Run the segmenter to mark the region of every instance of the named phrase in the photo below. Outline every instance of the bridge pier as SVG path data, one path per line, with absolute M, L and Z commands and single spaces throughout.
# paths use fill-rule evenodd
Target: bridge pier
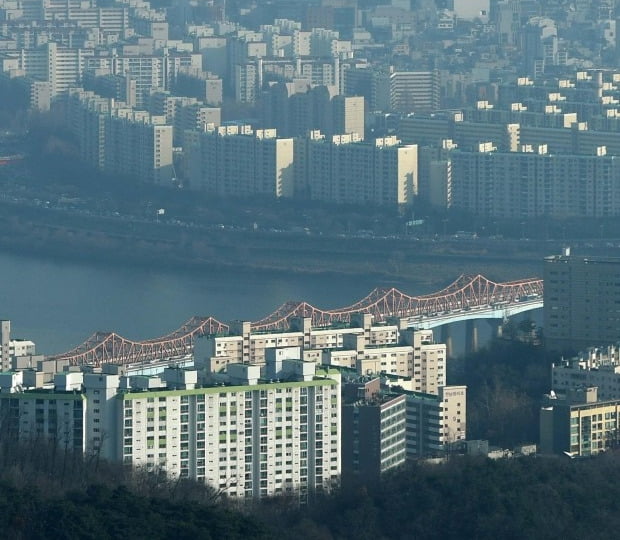
M 453 355 L 453 342 L 452 333 L 450 328 L 450 324 L 445 324 L 441 326 L 441 343 L 444 343 L 446 346 L 446 358 L 451 358 Z
M 466 354 L 469 354 L 477 352 L 479 347 L 478 333 L 478 329 L 475 319 L 470 319 L 466 321 L 465 330 L 465 346 Z
M 488 323 L 491 327 L 491 338 L 501 338 L 502 334 L 504 319 L 486 319 Z

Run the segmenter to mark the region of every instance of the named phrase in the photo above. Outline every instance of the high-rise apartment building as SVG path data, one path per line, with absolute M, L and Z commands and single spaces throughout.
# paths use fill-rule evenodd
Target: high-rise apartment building
M 35 343 L 29 340 L 21 339 L 11 339 L 11 320 L 0 320 L 0 372 L 6 372 L 11 371 L 14 367 L 16 357 L 34 356 L 36 348 Z
M 165 117 L 152 115 L 145 111 L 135 110 L 113 100 L 102 98 L 92 93 L 79 89 L 71 91 L 63 102 L 69 126 L 80 142 L 80 152 L 83 159 L 92 165 L 111 173 L 130 176 L 144 182 L 168 187 L 174 175 L 174 171 L 172 158 L 173 128 L 165 123 Z
M 32 49 L 24 49 L 8 54 L 5 70 L 16 69 L 24 76 L 40 81 L 44 81 L 50 84 L 51 95 L 54 96 L 76 86 L 87 64 L 87 60 L 94 55 L 94 50 L 63 47 L 53 42 L 49 42 Z M 10 59 L 14 60 L 13 64 L 7 63 Z
M 199 380 L 197 371 L 168 367 L 160 377 L 126 376 L 105 372 L 68 373 L 56 375 L 54 392 L 42 388 L 24 391 L 21 385 L 23 373 L 0 373 L 0 421 L 15 437 L 25 442 L 46 439 L 63 447 L 149 470 L 161 469 L 173 477 L 190 478 L 204 482 L 220 492 L 236 498 L 257 498 L 282 494 L 298 495 L 304 501 L 309 493 L 330 490 L 338 483 L 341 472 L 340 374 L 333 370 L 317 369 L 315 363 L 272 357 L 268 361 L 266 378 L 262 378 L 260 365 L 228 365 L 227 372 L 212 380 Z
M 440 76 L 437 70 L 431 71 L 394 71 L 389 74 L 389 97 L 391 110 L 405 113 L 418 112 L 430 112 L 439 109 L 440 105 Z
M 263 92 L 261 96 L 262 126 L 266 128 L 276 128 L 281 136 L 302 137 L 306 136 L 308 132 L 318 130 L 328 136 L 355 133 L 363 139 L 365 130 L 365 99 L 360 96 L 353 96 L 333 95 L 333 90 L 325 86 L 312 86 L 309 81 L 303 79 L 292 82 L 273 84 Z
M 566 63 L 566 53 L 561 51 L 559 47 L 558 34 L 557 28 L 554 20 L 549 18 L 541 17 L 532 17 L 523 28 L 522 33 L 523 48 L 522 49 L 523 67 L 528 75 L 535 77 L 542 75 L 549 67 L 564 64 Z
M 176 75 L 181 70 L 201 69 L 202 59 L 201 54 L 169 51 L 166 47 L 152 54 L 147 54 L 138 49 L 125 52 L 114 50 L 91 57 L 85 64 L 85 68 L 96 71 L 100 74 L 127 76 L 136 83 L 136 107 L 145 107 L 152 92 L 169 90 L 173 87 Z
M 604 257 L 588 257 L 571 255 L 568 249 L 564 255 L 546 257 L 544 263 L 544 319 L 545 339 L 547 347 L 556 350 L 577 350 L 594 346 L 603 346 L 620 341 L 620 258 Z
M 322 134 L 317 132 L 302 140 L 298 140 L 297 156 L 299 156 L 297 189 L 311 199 L 349 204 L 365 204 L 404 207 L 412 204 L 418 189 L 418 154 L 416 145 L 404 145 L 394 136 L 387 137 L 365 142 L 355 135 L 339 135 L 326 139 Z
M 407 459 L 415 459 L 420 457 L 443 456 L 453 444 L 466 439 L 466 398 L 467 386 L 441 386 L 437 395 L 425 394 L 414 392 L 406 392 L 407 406 Z
M 166 124 L 163 117 L 154 117 L 143 111 L 123 110 L 125 109 L 111 109 L 111 114 L 105 118 L 105 150 L 104 171 L 136 178 L 143 182 L 161 186 L 168 186 L 174 176 L 172 152 L 173 132 L 172 126 Z
M 357 478 L 364 482 L 376 482 L 382 473 L 403 465 L 406 460 L 406 397 L 403 393 L 391 392 L 382 390 L 380 377 L 364 382 L 343 383 L 342 430 L 342 467 L 343 483 Z
M 23 372 L 9 372 L 3 371 L 0 375 L 0 425 L 3 435 L 15 441 L 46 441 L 58 445 L 59 449 L 75 451 L 81 453 L 87 451 L 85 433 L 87 403 L 84 395 L 81 391 L 82 373 L 56 375 L 56 384 L 53 393 L 48 390 L 28 393 L 22 391 Z M 80 380 L 78 384 L 71 384 L 72 379 Z
M 293 139 L 278 138 L 275 130 L 254 130 L 249 126 L 227 126 L 217 127 L 209 124 L 203 132 L 186 132 L 187 151 L 186 157 L 189 174 L 190 188 L 225 195 L 245 196 L 255 194 L 277 197 L 292 197 L 294 190 L 294 143 Z
M 333 109 L 333 121 L 332 134 L 342 134 L 357 133 L 363 138 L 365 134 L 365 101 L 363 96 L 347 96 L 339 95 L 334 97 L 332 101 Z
M 613 448 L 617 448 L 620 438 L 620 399 L 599 401 L 596 387 L 586 387 L 567 392 L 566 396 L 548 395 L 545 402 L 540 411 L 540 442 L 539 451 L 543 454 L 552 454 L 567 455 L 571 457 L 591 457 Z

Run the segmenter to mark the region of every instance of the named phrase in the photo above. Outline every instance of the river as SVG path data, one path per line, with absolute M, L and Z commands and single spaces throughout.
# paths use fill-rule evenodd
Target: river
M 114 331 L 130 339 L 146 339 L 169 333 L 194 315 L 212 315 L 223 321 L 235 319 L 255 320 L 264 317 L 287 300 L 305 300 L 320 308 L 333 308 L 351 304 L 378 286 L 395 286 L 410 294 L 421 294 L 433 291 L 419 290 L 419 284 L 378 282 L 374 279 L 335 275 L 331 277 L 223 271 L 215 273 L 177 271 L 70 262 L 2 253 L 0 257 L 0 319 L 11 319 L 12 336 L 34 340 L 38 353 L 49 354 L 65 351 L 82 342 L 95 331 Z

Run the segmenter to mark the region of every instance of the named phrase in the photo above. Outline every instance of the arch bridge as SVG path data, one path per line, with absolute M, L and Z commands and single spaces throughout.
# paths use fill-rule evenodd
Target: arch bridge
M 251 324 L 251 331 L 281 331 L 289 329 L 294 318 L 310 318 L 312 327 L 326 327 L 338 323 L 349 323 L 353 314 L 364 313 L 372 314 L 374 324 L 396 318 L 406 325 L 427 328 L 458 321 L 480 318 L 499 318 L 543 307 L 543 281 L 537 278 L 497 283 L 479 274 L 475 276 L 463 275 L 445 288 L 432 294 L 417 296 L 411 296 L 395 288 L 376 288 L 365 297 L 349 306 L 336 309 L 324 310 L 306 302 L 286 302 L 269 315 Z M 72 365 L 99 365 L 103 363 L 128 364 L 162 361 L 168 358 L 181 357 L 192 353 L 196 339 L 206 335 L 226 334 L 230 332 L 229 325 L 212 317 L 193 317 L 172 333 L 155 339 L 140 341 L 130 340 L 113 332 L 97 332 L 80 345 L 67 352 L 49 357 L 54 360 L 65 361 Z

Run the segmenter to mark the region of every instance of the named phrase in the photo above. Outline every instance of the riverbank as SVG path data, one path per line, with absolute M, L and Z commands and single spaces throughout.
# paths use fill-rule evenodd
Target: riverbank
M 541 275 L 543 256 L 558 252 L 560 247 L 552 243 L 531 243 L 515 241 L 497 241 L 452 239 L 366 238 L 248 230 L 193 228 L 167 223 L 133 221 L 121 216 L 103 216 L 82 215 L 55 209 L 6 204 L 0 205 L 0 248 L 11 253 L 93 262 L 103 265 L 145 266 L 193 272 L 220 272 L 229 270 L 257 273 L 289 273 L 315 275 L 375 276 L 379 281 L 413 282 L 425 287 L 442 286 L 462 274 L 483 274 L 496 281 L 505 281 Z

